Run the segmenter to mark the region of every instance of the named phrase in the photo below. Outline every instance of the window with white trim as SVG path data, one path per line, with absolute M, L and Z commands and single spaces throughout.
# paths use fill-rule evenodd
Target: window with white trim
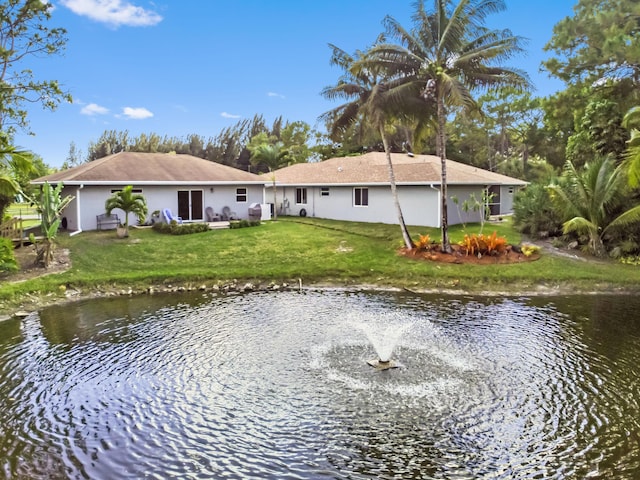
M 296 188 L 296 204 L 307 204 L 307 189 L 305 188 Z
M 368 205 L 368 187 L 355 187 L 354 189 L 353 202 L 354 206 L 364 207 Z
M 329 196 L 330 192 L 329 187 L 321 187 L 320 190 L 320 196 Z
M 241 187 L 240 187 L 236 189 L 236 202 L 241 203 L 246 203 L 247 201 L 247 188 Z

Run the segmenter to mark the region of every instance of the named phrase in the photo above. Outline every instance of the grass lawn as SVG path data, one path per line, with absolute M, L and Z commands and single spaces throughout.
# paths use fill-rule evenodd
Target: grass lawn
M 522 294 L 535 293 L 541 288 L 565 287 L 573 291 L 591 291 L 640 288 L 640 268 L 608 261 L 590 262 L 575 260 L 545 253 L 537 261 L 507 265 L 461 265 L 412 260 L 397 254 L 402 244 L 399 227 L 392 225 L 343 222 L 308 218 L 286 217 L 251 228 L 215 230 L 196 234 L 177 236 L 156 233 L 150 229 L 132 229 L 129 239 L 118 239 L 114 231 L 86 232 L 74 236 L 60 235 L 59 246 L 70 250 L 72 268 L 63 273 L 44 276 L 15 284 L 8 276 L 0 283 L 0 310 L 15 308 L 24 298 L 48 296 L 54 300 L 72 289 L 86 294 L 97 291 L 130 288 L 134 291 L 145 291 L 151 285 L 211 286 L 232 281 L 257 283 L 326 284 L 345 286 L 366 285 L 424 290 L 438 289 L 465 292 L 495 291 Z M 507 222 L 485 225 L 485 233 L 496 231 L 514 245 L 521 241 L 520 234 Z M 428 233 L 435 239 L 440 238 L 438 229 L 415 227 L 410 229 L 412 236 Z M 450 228 L 452 242 L 459 241 L 465 233 L 461 225 Z M 466 233 L 477 233 L 480 225 L 467 225 Z

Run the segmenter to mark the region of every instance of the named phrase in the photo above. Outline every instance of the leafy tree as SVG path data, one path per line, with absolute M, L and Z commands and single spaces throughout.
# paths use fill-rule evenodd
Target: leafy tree
M 114 192 L 105 202 L 105 207 L 106 213 L 110 215 L 114 209 L 121 209 L 124 213 L 124 222 L 125 236 L 129 236 L 129 214 L 131 213 L 135 214 L 138 218 L 139 223 L 144 223 L 147 213 L 147 206 L 145 197 L 141 194 L 133 193 L 133 185 L 129 185 L 124 187 L 121 191 Z
M 382 140 L 387 162 L 391 190 L 394 203 L 405 246 L 410 249 L 414 246 L 405 223 L 399 200 L 386 128 L 390 112 L 391 103 L 387 94 L 388 85 L 382 82 L 395 82 L 390 76 L 385 77 L 383 69 L 367 66 L 367 58 L 365 53 L 358 51 L 354 56 L 333 45 L 329 45 L 332 50 L 331 63 L 341 68 L 344 73 L 336 85 L 323 89 L 322 94 L 327 99 L 346 99 L 347 102 L 323 114 L 321 118 L 331 122 L 330 136 L 334 136 L 339 131 L 349 128 L 361 118 L 376 128 Z
M 567 219 L 563 224 L 563 233 L 575 232 L 579 234 L 587 234 L 589 238 L 588 248 L 595 256 L 604 256 L 606 252 L 604 240 L 609 232 L 616 228 L 625 227 L 640 222 L 640 205 L 633 206 L 614 216 L 613 212 L 622 205 L 624 200 L 625 186 L 622 166 L 616 166 L 612 159 L 605 157 L 599 157 L 587 164 L 581 172 L 569 161 L 566 162 L 562 181 L 549 187 L 551 195 L 560 211 L 564 212 Z
M 28 127 L 26 104 L 39 103 L 46 109 L 55 110 L 61 101 L 71 101 L 71 96 L 62 90 L 58 82 L 54 80 L 38 80 L 31 69 L 20 69 L 19 64 L 26 58 L 60 54 L 66 45 L 66 31 L 61 28 L 51 28 L 46 25 L 46 21 L 50 20 L 53 3 L 33 0 L 4 0 L 0 6 L 0 129 L 11 134 L 17 127 L 27 129 Z
M 35 262 L 47 268 L 54 257 L 54 248 L 57 235 L 61 222 L 61 214 L 64 209 L 73 200 L 74 196 L 68 196 L 62 197 L 61 192 L 63 188 L 62 182 L 53 188 L 48 182 L 44 182 L 38 199 L 31 199 L 31 201 L 36 207 L 41 219 L 41 230 L 44 238 L 37 242 L 31 233 L 31 241 L 36 246 L 37 258 Z
M 606 78 L 614 79 L 629 78 L 637 85 L 640 80 L 640 3 L 636 0 L 579 0 L 574 8 L 574 15 L 564 19 L 555 26 L 553 36 L 549 43 L 545 46 L 545 50 L 554 52 L 556 56 L 543 63 L 549 72 L 568 83 L 585 83 L 590 85 Z
M 528 88 L 529 82 L 523 72 L 499 66 L 503 61 L 522 51 L 522 39 L 514 35 L 508 30 L 490 30 L 483 25 L 488 14 L 504 10 L 505 4 L 500 0 L 461 0 L 455 5 L 449 0 L 433 0 L 432 9 L 427 11 L 422 0 L 417 3 L 413 19 L 415 27 L 412 31 L 407 30 L 392 17 L 387 16 L 384 21 L 389 36 L 400 41 L 399 45 L 388 43 L 377 45 L 370 50 L 369 55 L 373 61 L 367 64 L 371 68 L 383 66 L 402 80 L 390 95 L 406 99 L 420 90 L 428 109 L 434 112 L 437 120 L 436 151 L 441 160 L 441 247 L 444 252 L 452 252 L 448 235 L 446 147 L 446 122 L 452 107 L 459 107 L 467 111 L 477 109 L 477 103 L 471 93 L 476 90 L 510 86 L 520 89 Z
M 87 161 L 91 161 L 124 151 L 130 150 L 129 134 L 127 130 L 120 132 L 114 130 L 104 131 L 97 142 L 90 142 L 88 149 Z
M 84 162 L 82 155 L 82 151 L 77 148 L 76 144 L 72 141 L 69 147 L 69 151 L 67 157 L 61 167 L 64 170 L 78 166 Z

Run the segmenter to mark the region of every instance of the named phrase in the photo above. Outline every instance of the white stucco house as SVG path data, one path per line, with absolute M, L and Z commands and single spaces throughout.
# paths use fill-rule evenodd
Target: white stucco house
M 37 185 L 47 182 L 53 185 L 64 184 L 63 196 L 70 195 L 76 197 L 63 213 L 63 224 L 72 232 L 97 229 L 97 216 L 105 212 L 105 201 L 115 192 L 130 184 L 135 192 L 143 194 L 146 200 L 150 217 L 153 212 L 169 208 L 174 215 L 179 216 L 186 222 L 205 222 L 205 210 L 210 206 L 216 214 L 221 213 L 224 207 L 228 207 L 240 219 L 249 217 L 249 206 L 255 203 L 264 204 L 264 186 L 268 181 L 263 177 L 234 168 L 188 155 L 159 153 L 120 152 L 79 166 L 39 178 L 30 183 Z M 123 212 L 115 209 L 116 214 L 124 221 Z M 138 220 L 131 214 L 130 223 L 135 224 Z
M 398 223 L 390 187 L 388 163 L 384 152 L 371 152 L 363 155 L 335 158 L 315 163 L 296 164 L 277 170 L 272 174 L 264 175 L 276 180 L 276 207 L 279 214 L 307 216 L 339 220 L 384 223 Z M 441 165 L 439 157 L 431 155 L 395 154 L 391 154 L 398 194 L 405 222 L 409 225 L 439 227 L 441 223 L 440 205 Z M 459 206 L 472 194 L 480 201 L 484 189 L 493 194 L 489 207 L 492 215 L 507 215 L 512 213 L 514 192 L 528 183 L 520 180 L 447 159 L 448 213 L 448 224 L 479 221 L 481 213 L 477 211 L 464 212 L 452 199 L 457 197 Z M 273 183 L 266 181 L 266 201 L 273 202 Z

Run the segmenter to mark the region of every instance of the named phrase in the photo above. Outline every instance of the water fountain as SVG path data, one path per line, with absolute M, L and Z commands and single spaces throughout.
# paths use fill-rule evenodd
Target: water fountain
M 640 445 L 636 436 L 640 411 L 638 358 L 640 354 L 640 297 L 627 296 L 614 303 L 600 302 L 597 296 L 562 298 L 498 298 L 308 290 L 240 295 L 217 295 L 197 292 L 94 300 L 49 308 L 24 318 L 0 322 L 0 478 L 230 478 L 476 478 L 637 478 Z
M 404 323 L 394 323 L 383 325 L 376 323 L 371 323 L 359 322 L 354 325 L 363 332 L 369 341 L 377 356 L 367 361 L 366 363 L 377 370 L 381 371 L 404 367 L 397 359 L 392 358 L 393 353 L 396 346 L 403 335 L 410 328 L 412 324 L 405 321 Z

